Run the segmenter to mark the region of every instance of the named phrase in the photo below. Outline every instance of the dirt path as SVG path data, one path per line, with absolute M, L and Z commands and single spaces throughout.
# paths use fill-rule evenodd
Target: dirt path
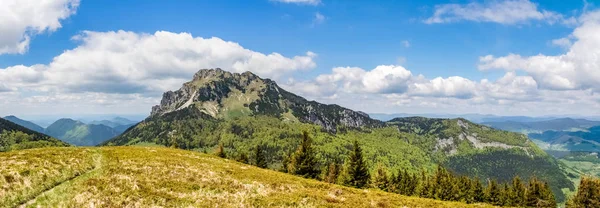
M 61 192 L 59 190 L 65 190 L 77 180 L 83 180 L 97 174 L 102 166 L 103 156 L 99 149 L 96 155 L 94 168 L 82 174 L 78 175 L 56 184 L 55 186 L 51 187 L 34 197 L 33 197 L 28 201 L 22 203 L 15 207 L 22 208 L 29 207 L 34 204 L 40 199 L 48 196 L 55 192 Z

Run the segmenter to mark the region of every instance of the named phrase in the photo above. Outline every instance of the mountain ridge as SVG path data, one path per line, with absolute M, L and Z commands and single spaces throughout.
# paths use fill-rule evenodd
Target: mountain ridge
M 203 151 L 213 151 L 217 145 L 223 145 L 225 150 L 234 157 L 245 154 L 256 145 L 268 145 L 269 162 L 272 169 L 281 169 L 287 153 L 294 150 L 303 131 L 309 132 L 314 139 L 314 144 L 320 152 L 319 160 L 328 162 L 343 161 L 353 140 L 361 141 L 367 151 L 366 156 L 374 165 L 382 164 L 394 169 L 401 168 L 413 173 L 423 169 L 431 170 L 437 165 L 446 165 L 456 173 L 482 178 L 498 178 L 504 183 L 516 174 L 525 178 L 540 176 L 552 183 L 553 190 L 559 200 L 565 200 L 561 188 L 574 189 L 573 185 L 560 170 L 556 161 L 521 134 L 498 130 L 462 119 L 431 119 L 419 117 L 398 118 L 385 122 L 370 118 L 368 115 L 336 105 L 327 105 L 305 99 L 278 87 L 274 81 L 263 79 L 249 72 L 240 74 L 226 72 L 220 69 L 204 69 L 195 74 L 192 81 L 184 83 L 181 89 L 164 93 L 160 105 L 154 106 L 150 116 L 122 134 L 101 144 L 106 146 L 119 145 L 154 144 Z M 477 157 L 482 163 L 464 162 Z M 507 161 L 499 161 L 498 158 L 507 158 Z

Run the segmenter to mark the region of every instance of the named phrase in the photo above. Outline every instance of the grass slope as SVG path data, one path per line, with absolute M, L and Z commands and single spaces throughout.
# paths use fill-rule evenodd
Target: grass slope
M 345 187 L 302 178 L 282 173 L 255 167 L 196 152 L 168 148 L 132 147 L 105 147 L 101 148 L 52 148 L 0 153 L 0 160 L 7 161 L 11 164 L 0 167 L 0 207 L 11 207 L 17 205 L 28 207 L 170 207 L 404 207 L 492 207 L 484 204 L 471 205 L 453 202 L 446 202 L 398 195 L 377 190 L 363 190 Z

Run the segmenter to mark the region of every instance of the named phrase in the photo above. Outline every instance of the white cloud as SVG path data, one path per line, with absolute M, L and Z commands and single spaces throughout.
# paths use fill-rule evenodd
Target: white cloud
M 79 0 L 46 0 L 42 1 L 36 0 L 3 0 L 0 4 L 0 54 L 24 54 L 28 49 L 32 37 L 38 34 L 48 32 L 53 32 L 62 27 L 60 21 L 65 19 L 74 14 L 79 4 Z
M 556 23 L 573 24 L 574 18 L 566 18 L 562 15 L 555 12 L 544 10 L 540 10 L 536 4 L 528 0 L 508 0 L 502 1 L 495 0 L 491 1 L 485 1 L 484 3 L 474 2 L 466 4 L 446 4 L 436 5 L 433 16 L 423 21 L 428 24 L 441 23 L 445 23 L 463 21 L 488 22 L 492 22 L 509 25 L 514 24 L 527 23 L 533 20 L 538 21 L 543 21 L 552 24 Z
M 563 38 L 561 38 L 552 40 L 552 44 L 560 47 L 568 49 L 569 48 L 573 45 L 572 44 L 571 38 L 567 37 Z
M 409 48 L 411 45 L 409 41 L 408 40 L 405 40 L 401 41 L 402 45 L 406 48 Z
M 321 4 L 321 0 L 272 0 L 270 1 L 285 3 L 289 3 L 303 5 L 310 5 L 315 6 Z
M 311 69 L 317 66 L 313 60 L 317 55 L 312 52 L 289 58 L 277 53 L 265 54 L 246 49 L 236 43 L 212 37 L 208 39 L 193 36 L 187 33 L 175 33 L 160 31 L 153 34 L 141 34 L 123 31 L 111 32 L 96 32 L 86 31 L 73 39 L 82 42 L 78 47 L 66 51 L 54 58 L 52 62 L 46 65 L 22 66 L 15 66 L 0 70 L 0 81 L 11 87 L 40 90 L 53 90 L 68 92 L 129 93 L 159 93 L 177 88 L 185 81 L 190 79 L 194 73 L 203 68 L 214 68 L 218 67 L 234 72 L 240 72 L 251 71 L 262 76 L 275 78 L 294 71 Z
M 600 35 L 600 11 L 596 11 L 585 15 L 581 18 L 582 22 L 567 39 L 575 40 L 570 45 L 566 53 L 554 56 L 549 56 L 541 54 L 533 56 L 526 57 L 516 54 L 512 54 L 502 57 L 497 57 L 490 55 L 481 57 L 479 66 L 480 70 L 501 69 L 512 71 L 523 71 L 529 75 L 538 83 L 541 88 L 552 90 L 582 90 L 591 89 L 597 92 L 600 91 L 600 58 Z M 566 41 L 556 41 L 566 46 Z
M 422 96 L 450 97 L 463 98 L 468 98 L 472 97 L 475 93 L 476 87 L 476 83 L 472 81 L 462 77 L 456 76 L 446 78 L 438 77 L 431 80 L 426 80 L 412 84 L 409 93 L 413 95 Z
M 325 22 L 326 18 L 325 16 L 318 12 L 317 13 L 316 11 L 315 16 L 313 20 L 313 26 L 320 24 L 323 24 Z

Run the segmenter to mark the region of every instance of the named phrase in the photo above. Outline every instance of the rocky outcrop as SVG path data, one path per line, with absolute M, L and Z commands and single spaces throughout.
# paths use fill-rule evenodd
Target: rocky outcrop
M 279 87 L 274 81 L 262 78 L 250 72 L 240 73 L 232 73 L 218 69 L 203 69 L 196 73 L 191 81 L 186 83 L 178 90 L 164 93 L 160 104 L 152 108 L 151 117 L 164 115 L 168 113 L 190 107 L 196 107 L 205 113 L 216 118 L 226 118 L 233 114 L 237 115 L 249 112 L 253 115 L 265 115 L 281 117 L 285 114 L 290 114 L 300 121 L 320 125 L 327 131 L 335 133 L 340 126 L 352 128 L 373 127 L 385 126 L 383 122 L 370 118 L 366 113 L 354 111 L 337 105 L 328 105 L 304 99 Z

